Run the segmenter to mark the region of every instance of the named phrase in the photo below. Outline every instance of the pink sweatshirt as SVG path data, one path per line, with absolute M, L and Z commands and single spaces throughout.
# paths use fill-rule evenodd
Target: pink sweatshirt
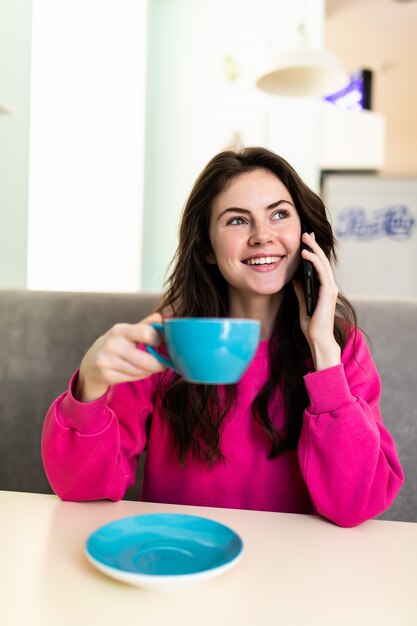
M 297 513 L 317 513 L 342 526 L 353 526 L 381 513 L 391 505 L 403 482 L 403 475 L 392 437 L 382 423 L 378 404 L 381 390 L 380 380 L 363 335 L 358 330 L 355 352 L 352 337 L 342 353 L 342 364 L 305 375 L 305 384 L 311 402 L 304 412 L 302 430 L 297 451 L 290 450 L 268 461 L 269 441 L 264 431 L 252 416 L 251 404 L 268 377 L 268 342 L 260 343 L 256 356 L 238 385 L 236 406 L 224 424 L 220 446 L 227 460 L 210 468 L 190 457 L 185 466 L 180 468 L 172 433 L 164 417 L 160 397 L 156 392 L 159 373 L 140 381 L 112 386 L 103 398 L 89 403 L 79 403 L 72 394 L 75 374 L 66 393 L 55 400 L 46 417 L 42 440 L 43 461 L 52 488 L 64 500 L 80 501 L 102 499 L 120 500 L 134 482 L 138 456 L 147 449 L 146 463 L 141 498 L 146 501 Z M 270 406 L 271 419 L 278 428 L 283 428 L 284 416 L 278 391 Z

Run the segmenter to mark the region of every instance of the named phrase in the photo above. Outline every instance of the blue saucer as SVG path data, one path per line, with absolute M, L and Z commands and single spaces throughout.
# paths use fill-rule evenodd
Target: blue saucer
M 241 557 L 243 546 L 241 538 L 231 529 L 210 519 L 182 514 L 151 514 L 125 518 L 108 524 L 95 531 L 88 539 L 85 546 L 87 557 L 99 569 L 109 575 L 120 580 L 149 588 L 166 589 L 182 587 L 202 579 L 212 578 L 229 569 Z

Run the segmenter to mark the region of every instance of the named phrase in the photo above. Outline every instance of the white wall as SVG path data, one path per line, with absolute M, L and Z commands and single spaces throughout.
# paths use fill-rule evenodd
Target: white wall
M 137 291 L 140 286 L 140 250 L 143 197 L 146 30 L 146 0 L 33 0 L 31 111 L 30 124 L 28 252 L 28 287 L 32 289 L 98 291 Z
M 318 101 L 268 97 L 254 91 L 253 81 L 272 53 L 293 43 L 302 5 L 311 41 L 320 45 L 323 35 L 324 0 L 312 0 L 307 3 L 287 3 L 282 0 L 260 0 L 256 3 L 233 0 L 108 0 L 33 0 L 32 62 L 27 284 L 28 288 L 100 291 L 130 291 L 160 288 L 169 261 L 175 249 L 180 212 L 196 174 L 234 131 L 243 143 L 266 145 L 289 159 L 310 186 L 318 187 L 318 158 L 320 135 Z M 241 74 L 233 84 L 224 80 L 224 64 L 219 68 L 227 54 L 232 54 Z M 26 245 L 12 262 L 25 261 Z M 15 233 L 10 233 L 10 249 L 17 249 Z M 144 146 L 145 97 L 146 101 L 146 152 Z M 9 174 L 13 189 L 16 171 Z M 25 286 L 20 283 L 7 282 L 8 286 Z M 146 56 L 148 77 L 145 85 Z
M 279 153 L 290 161 L 308 184 L 318 189 L 320 140 L 321 135 L 319 99 L 313 98 L 298 99 L 263 95 L 254 88 L 255 77 L 271 62 L 273 54 L 294 44 L 302 6 L 311 43 L 320 45 L 323 37 L 324 0 L 290 3 L 283 0 L 259 0 L 252 2 L 237 0 L 149 0 L 146 157 L 145 166 L 145 192 L 142 288 L 159 290 L 169 262 L 175 250 L 180 213 L 195 178 L 211 156 L 237 138 L 238 143 L 263 145 Z M 238 73 L 235 80 L 227 80 L 229 71 Z
M 0 114 L 0 288 L 25 288 L 26 284 L 28 163 L 29 136 L 29 100 L 30 66 L 31 10 L 31 0 L 10 0 L 6 2 L 0 0 L 0 95 L 13 109 L 12 115 Z

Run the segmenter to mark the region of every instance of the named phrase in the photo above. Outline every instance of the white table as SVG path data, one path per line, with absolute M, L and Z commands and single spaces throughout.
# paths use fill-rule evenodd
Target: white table
M 64 503 L 54 496 L 0 491 L 0 623 L 5 626 L 106 626 L 154 626 L 223 626 L 299 625 L 342 626 L 417 626 L 417 524 L 373 520 L 353 529 L 343 529 L 317 517 L 311 516 L 163 505 L 135 502 Z M 115 581 L 98 572 L 89 563 L 83 553 L 83 544 L 88 535 L 101 525 L 122 517 L 152 512 L 179 512 L 205 516 L 229 525 L 242 536 L 245 546 L 244 558 L 231 570 L 222 576 L 186 590 L 171 592 L 147 591 Z

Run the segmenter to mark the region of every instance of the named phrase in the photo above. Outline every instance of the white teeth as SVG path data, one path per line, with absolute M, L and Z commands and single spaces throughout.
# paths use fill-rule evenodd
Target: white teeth
M 269 256 L 271 257 L 263 257 L 251 259 L 248 259 L 245 263 L 251 265 L 262 265 L 275 263 L 279 261 L 280 257 L 272 256 L 274 257 Z

